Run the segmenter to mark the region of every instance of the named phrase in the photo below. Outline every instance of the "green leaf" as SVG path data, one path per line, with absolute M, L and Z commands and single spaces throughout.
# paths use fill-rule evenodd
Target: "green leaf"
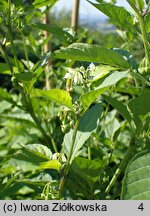
M 70 170 L 71 174 L 72 172 L 76 175 L 80 177 L 78 178 L 82 178 L 85 180 L 83 181 L 88 181 L 93 182 L 93 183 L 97 181 L 99 177 L 101 168 L 102 167 L 102 163 L 100 163 L 100 161 L 85 159 L 87 158 L 76 157 L 78 158 L 75 158 L 71 165 Z
M 12 104 L 11 104 L 6 101 L 1 101 L 0 104 L 0 114 L 2 114 L 5 110 L 9 110 L 12 106 Z
M 128 71 L 121 72 L 117 71 L 114 72 L 109 74 L 102 79 L 97 81 L 98 82 L 95 82 L 91 85 L 94 87 L 96 87 L 96 89 L 105 88 L 105 87 L 114 85 L 120 80 L 126 77 L 127 77 L 128 73 Z
M 53 57 L 57 58 L 66 59 L 70 59 L 76 61 L 80 61 L 95 62 L 99 63 L 108 64 L 110 65 L 118 68 L 118 67 L 123 70 L 126 70 L 130 68 L 130 66 L 129 64 L 121 55 L 114 51 L 109 49 L 104 48 L 99 46 L 81 43 L 75 43 L 66 48 L 63 48 L 55 52 L 54 51 Z
M 110 87 L 103 87 L 105 88 L 101 88 L 97 90 L 92 90 L 94 91 L 87 92 L 82 95 L 81 96 L 80 98 L 82 102 L 84 109 L 87 110 L 90 105 L 103 93 Z
M 39 8 L 44 6 L 48 6 L 52 7 L 58 0 L 36 0 L 33 2 L 33 6 L 36 8 Z
M 14 0 L 13 2 L 16 7 L 23 5 L 22 4 L 22 0 Z
M 82 198 L 80 199 L 85 199 L 89 200 L 95 197 L 94 194 L 97 188 L 97 184 L 100 177 L 101 168 L 103 164 L 102 161 L 98 160 L 91 160 L 84 158 L 76 157 L 71 165 L 67 181 L 66 182 L 66 187 L 69 192 L 74 198 L 75 199 L 81 195 Z M 84 198 L 82 196 L 83 194 Z
M 35 96 L 39 97 L 43 97 L 47 99 L 51 100 L 62 105 L 64 105 L 71 109 L 72 109 L 72 99 L 70 95 L 67 91 L 59 89 L 52 89 L 47 91 L 36 89 L 34 90 Z
M 80 98 L 84 107 L 85 111 L 92 103 L 93 102 L 97 99 L 98 95 L 99 96 L 103 93 L 111 86 L 117 83 L 118 81 L 127 76 L 128 72 L 120 72 L 116 71 L 112 73 L 109 73 L 111 74 L 105 76 L 105 77 L 101 79 L 103 80 L 98 80 L 96 84 L 96 90 L 93 90 L 89 92 L 84 93 Z M 95 87 L 95 83 L 93 83 L 94 88 Z
M 113 110 L 112 111 L 108 113 L 105 119 L 105 123 L 104 130 L 106 138 L 108 138 L 112 141 L 114 141 L 115 138 L 116 140 L 116 136 L 115 136 L 117 132 L 121 126 L 121 125 L 117 119 L 116 120 L 115 114 L 116 116 L 116 112 L 117 111 Z
M 50 32 L 51 33 L 57 37 L 58 38 L 65 42 L 71 43 L 72 41 L 73 43 L 73 36 L 67 32 L 57 26 L 53 25 L 51 25 L 40 23 L 35 23 L 37 24 L 33 24 L 33 26 L 44 31 Z
M 91 82 L 91 83 L 96 81 L 102 78 L 108 74 L 113 71 L 116 71 L 117 69 L 117 68 L 107 65 L 98 65 L 100 66 L 96 66 L 94 70 L 89 72 L 89 77 L 91 77 L 89 81 Z M 119 68 L 118 69 L 119 71 Z
M 24 73 L 19 73 L 14 75 L 17 79 L 23 81 L 28 82 L 32 80 L 32 79 L 36 77 L 36 75 L 30 72 L 22 72 Z
M 59 171 L 61 167 L 61 163 L 57 160 L 51 160 L 44 162 L 40 163 L 38 170 L 39 169 L 45 169 L 43 170 L 48 169 L 54 169 Z
M 150 13 L 148 14 L 144 17 L 145 21 L 146 28 L 147 32 L 150 32 Z
M 6 191 L 10 190 L 9 191 L 11 194 L 11 187 L 12 185 L 18 177 L 18 175 L 21 173 L 19 172 L 18 171 L 15 175 L 10 178 L 9 179 L 8 181 L 0 186 L 0 198 L 4 196 L 2 195 L 5 195 Z
M 19 113 L 13 113 L 15 114 L 10 114 L 4 115 L 6 114 L 1 115 L 2 118 L 6 120 L 6 119 L 9 120 L 20 123 L 20 124 L 25 126 L 26 128 L 26 126 L 34 128 L 37 128 L 34 121 L 33 120 L 29 114 Z
M 129 103 L 129 105 L 128 105 L 132 113 L 136 116 L 145 115 L 149 112 L 150 112 L 150 91 L 149 91 L 145 93 L 140 95 L 141 96 L 134 98 L 136 99 L 132 99 Z
M 121 87 L 118 86 L 114 88 L 114 92 L 115 91 L 128 94 L 133 95 L 139 95 L 140 91 L 141 90 L 137 87 L 129 87 L 131 88 Z
M 124 200 L 150 200 L 150 152 L 148 151 L 144 151 L 142 152 L 137 154 L 130 162 L 126 170 L 125 176 L 123 181 L 122 192 L 121 198 Z
M 137 2 L 139 3 L 139 6 L 141 7 L 142 10 L 144 8 L 144 1 L 143 0 L 138 0 L 138 1 L 135 0 L 130 0 L 130 1 L 132 4 L 135 5 L 136 7 L 138 7 Z M 147 1 L 147 0 L 146 1 Z M 149 0 L 148 1 L 149 1 Z
M 9 93 L 4 90 L 5 89 L 0 88 L 0 100 L 4 100 L 14 105 L 16 105 L 16 103 L 12 98 Z
M 137 70 L 138 69 L 138 65 L 135 59 L 132 54 L 127 51 L 128 50 L 124 50 L 117 48 L 113 48 L 113 50 L 120 54 L 120 55 L 124 57 L 124 59 L 126 59 L 129 63 L 131 68 Z
M 0 63 L 0 74 L 9 74 L 10 76 L 11 72 L 8 65 L 5 63 Z
M 45 146 L 41 144 L 29 144 L 27 145 L 21 145 L 22 147 L 22 149 L 20 150 L 14 155 L 12 157 L 17 159 L 19 160 L 23 160 L 37 164 L 41 163 L 42 162 L 49 161 L 51 159 L 52 155 L 51 151 Z
M 127 108 L 127 106 L 126 106 L 121 102 L 112 97 L 105 95 L 103 95 L 103 98 L 117 110 L 130 124 L 131 120 L 131 116 Z
M 84 144 L 85 142 L 97 128 L 101 114 L 102 114 L 102 103 L 98 103 L 100 104 L 97 104 L 87 111 L 84 114 L 81 118 L 78 130 L 76 136 L 73 152 L 72 156 L 71 157 L 71 161 L 76 157 L 79 152 L 79 151 Z M 72 140 L 73 136 L 73 130 L 71 129 L 64 137 L 63 147 L 64 151 L 67 156 L 68 157 L 70 153 Z
M 124 28 L 131 31 L 132 32 L 134 32 L 134 23 L 132 15 L 126 10 L 125 9 L 125 8 L 114 5 L 107 3 L 103 3 L 95 4 L 91 2 L 90 2 L 91 4 L 106 15 L 112 20 L 114 24 L 122 28 Z

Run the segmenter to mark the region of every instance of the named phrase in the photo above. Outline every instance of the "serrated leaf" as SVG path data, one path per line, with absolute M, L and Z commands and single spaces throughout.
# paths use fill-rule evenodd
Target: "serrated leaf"
M 62 105 L 64 105 L 71 109 L 72 109 L 72 99 L 70 95 L 67 91 L 59 89 L 52 89 L 47 91 L 36 89 L 35 88 L 34 92 L 37 97 L 43 97 L 47 99 L 51 100 Z
M 73 153 L 71 157 L 71 161 L 76 157 L 79 151 L 84 144 L 85 142 L 96 129 L 98 125 L 100 117 L 101 117 L 102 109 L 102 103 L 98 103 L 100 104 L 97 104 L 87 111 L 84 114 L 81 118 L 78 130 L 76 136 L 75 142 L 73 150 Z M 64 137 L 63 147 L 64 151 L 67 156 L 68 157 L 70 153 L 72 140 L 73 136 L 73 130 L 71 129 Z
M 80 61 L 95 62 L 99 63 L 108 64 L 110 65 L 118 68 L 118 67 L 123 70 L 126 70 L 130 68 L 130 66 L 129 64 L 121 55 L 114 51 L 106 48 L 95 45 L 86 44 L 82 43 L 75 43 L 65 48 L 63 48 L 54 52 L 53 57 L 57 58 L 66 59 L 70 59 L 76 61 Z
M 37 24 L 33 24 L 33 26 L 44 31 L 46 31 L 53 34 L 54 35 L 58 38 L 65 42 L 69 42 L 69 43 L 73 42 L 73 36 L 59 27 L 54 25 L 50 25 L 41 23 L 35 23 Z
M 143 151 L 145 152 L 138 153 L 130 162 L 126 170 L 124 180 L 123 179 L 122 193 L 121 198 L 124 200 L 150 200 L 150 152 L 148 151 Z

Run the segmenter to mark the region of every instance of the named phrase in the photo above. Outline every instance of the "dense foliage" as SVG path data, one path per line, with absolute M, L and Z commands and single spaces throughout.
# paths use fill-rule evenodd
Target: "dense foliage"
M 59 23 L 49 24 L 43 23 L 43 19 L 58 0 L 37 0 L 33 1 L 15 0 L 1 0 L 0 5 L 0 123 L 0 199 L 7 199 L 143 199 L 150 199 L 150 174 L 149 170 L 150 162 L 150 71 L 150 0 L 126 0 L 132 9 L 132 13 L 128 12 L 125 8 L 116 6 L 115 1 L 107 1 L 100 0 L 96 3 L 88 2 L 94 7 L 108 16 L 110 21 L 118 28 L 118 35 L 103 35 L 97 32 L 80 29 L 76 32 L 67 26 L 59 26 Z M 49 51 L 44 51 L 50 40 Z M 45 39 L 44 32 L 50 33 Z

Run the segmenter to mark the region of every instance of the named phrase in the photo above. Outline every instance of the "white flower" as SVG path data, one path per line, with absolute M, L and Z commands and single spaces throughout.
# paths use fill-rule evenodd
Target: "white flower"
M 95 69 L 95 67 L 94 63 L 91 63 L 88 68 L 87 70 L 91 71 Z
M 67 72 L 64 77 L 66 79 L 72 79 L 72 77 L 71 73 Z

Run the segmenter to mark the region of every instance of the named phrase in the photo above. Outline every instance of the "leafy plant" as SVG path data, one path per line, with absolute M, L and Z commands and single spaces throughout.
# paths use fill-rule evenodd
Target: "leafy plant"
M 145 193 L 146 185 L 149 185 L 149 176 L 146 175 L 142 178 L 148 165 L 150 128 L 149 122 L 150 118 L 150 109 L 149 100 L 150 96 L 149 85 L 150 68 L 149 35 L 149 20 L 150 6 L 149 1 L 127 1 L 133 10 L 134 14 L 132 14 L 122 7 L 116 6 L 114 1 L 107 2 L 99 0 L 97 4 L 90 2 L 89 3 L 108 16 L 117 27 L 125 42 L 121 47 L 115 48 L 103 47 L 97 44 L 82 43 L 83 38 L 71 29 L 60 28 L 59 26 L 43 24 L 42 19 L 43 11 L 39 8 L 46 6 L 44 13 L 48 12 L 51 7 L 57 2 L 52 0 L 46 1 L 21 1 L 2 0 L 0 4 L 0 21 L 2 28 L 0 44 L 0 74 L 9 76 L 11 81 L 11 88 L 0 88 L 0 157 L 1 165 L 0 180 L 1 184 L 0 195 L 1 199 L 25 199 L 31 197 L 31 199 L 143 199 L 149 199 L 149 193 Z M 55 46 L 49 51 L 44 53 L 43 48 L 50 38 L 43 38 L 43 31 L 49 32 L 60 40 L 59 46 Z M 53 62 L 48 72 L 53 82 L 53 88 L 48 90 L 43 87 L 44 75 L 49 59 Z M 144 54 L 143 59 L 136 58 L 129 44 L 134 45 L 139 41 Z

